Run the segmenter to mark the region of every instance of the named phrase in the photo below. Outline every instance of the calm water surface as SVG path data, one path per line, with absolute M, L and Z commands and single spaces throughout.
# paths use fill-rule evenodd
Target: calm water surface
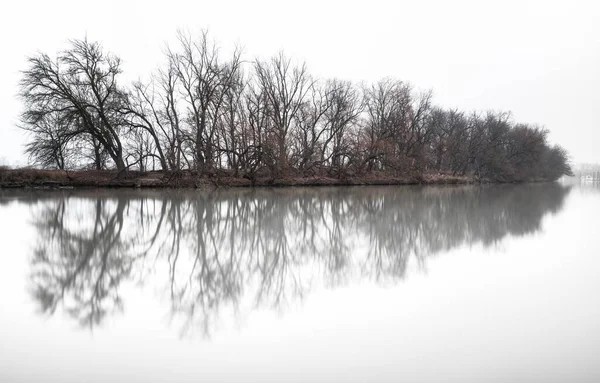
M 600 381 L 600 189 L 591 185 L 538 184 L 472 187 L 381 187 L 181 191 L 90 190 L 86 191 L 0 191 L 0 382 L 230 382 L 384 381 L 527 382 Z

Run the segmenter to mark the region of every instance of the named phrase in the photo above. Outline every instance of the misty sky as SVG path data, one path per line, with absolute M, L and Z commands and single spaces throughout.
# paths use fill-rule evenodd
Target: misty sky
M 563 145 L 570 153 L 574 162 L 600 162 L 600 0 L 542 1 L 513 0 L 493 1 L 470 0 L 388 1 L 192 1 L 178 0 L 148 1 L 108 0 L 93 2 L 69 0 L 33 1 L 5 2 L 0 13 L 0 30 L 2 55 L 0 62 L 0 164 L 23 165 L 28 159 L 22 154 L 26 137 L 16 126 L 22 105 L 17 96 L 20 71 L 25 68 L 26 57 L 40 51 L 55 56 L 56 52 L 67 47 L 67 39 L 87 37 L 101 42 L 105 48 L 123 58 L 124 82 L 146 77 L 164 61 L 162 51 L 166 43 L 173 42 L 178 27 L 195 32 L 207 27 L 226 53 L 236 42 L 244 47 L 245 59 L 266 58 L 283 49 L 290 57 L 307 62 L 310 71 L 314 76 L 373 82 L 387 76 L 410 82 L 418 89 L 433 89 L 436 103 L 442 106 L 467 110 L 497 110 L 512 111 L 515 121 L 537 123 L 549 129 L 551 142 Z

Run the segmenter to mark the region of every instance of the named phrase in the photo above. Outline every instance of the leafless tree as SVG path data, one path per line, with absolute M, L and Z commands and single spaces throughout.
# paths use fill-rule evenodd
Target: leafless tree
M 245 167 L 246 157 L 248 145 L 248 115 L 245 107 L 244 96 L 247 84 L 242 71 L 237 69 L 234 74 L 230 77 L 230 83 L 224 91 L 223 103 L 220 115 L 217 116 L 217 122 L 220 129 L 220 138 L 219 149 L 224 155 L 226 162 L 226 166 L 234 171 L 234 175 L 237 176 L 240 170 L 240 166 Z
M 184 100 L 187 106 L 187 116 L 186 120 L 189 126 L 189 132 L 193 140 L 195 164 L 198 170 L 212 171 L 217 161 L 218 143 L 217 137 L 218 131 L 218 117 L 224 104 L 227 92 L 235 85 L 241 63 L 241 50 L 236 47 L 230 60 L 226 62 L 221 62 L 217 45 L 209 41 L 208 31 L 203 31 L 197 39 L 193 39 L 191 35 L 179 31 L 178 38 L 181 51 L 177 52 L 169 50 L 169 57 L 171 61 L 181 88 Z
M 302 103 L 294 119 L 293 123 L 296 128 L 292 132 L 292 139 L 289 146 L 292 147 L 291 154 L 291 165 L 299 171 L 301 175 L 305 175 L 314 174 L 315 167 L 322 165 L 323 138 L 328 127 L 325 120 L 325 115 L 331 106 L 325 93 L 328 90 L 319 88 L 318 83 L 314 83 L 309 89 L 306 96 L 306 100 Z
M 281 52 L 279 55 L 275 56 L 268 62 L 256 60 L 254 65 L 256 80 L 268 104 L 269 116 L 272 122 L 273 134 L 276 141 L 277 158 L 276 169 L 279 176 L 288 170 L 289 164 L 288 141 L 290 133 L 305 101 L 309 91 L 313 86 L 313 81 L 309 75 L 305 64 L 297 66 Z
M 407 160 L 404 156 L 407 150 L 407 146 L 411 139 L 409 130 L 411 114 L 411 101 L 410 86 L 400 81 L 385 79 L 370 87 L 365 87 L 363 91 L 365 99 L 366 113 L 363 136 L 365 153 L 364 162 L 368 170 L 384 170 L 389 169 L 396 171 L 407 168 Z
M 21 117 L 22 125 L 27 126 L 34 126 L 48 115 L 54 113 L 60 113 L 62 125 L 69 127 L 70 135 L 89 134 L 98 142 L 109 155 L 118 169 L 122 171 L 125 167 L 120 133 L 123 123 L 118 112 L 124 100 L 124 93 L 117 84 L 117 78 L 121 71 L 119 58 L 111 54 L 104 53 L 99 43 L 82 40 L 71 40 L 70 48 L 60 53 L 55 61 L 45 54 L 39 54 L 28 59 L 29 68 L 24 71 L 20 84 L 21 90 L 20 94 L 25 103 L 25 110 Z
M 61 113 L 48 113 L 32 124 L 25 125 L 24 129 L 28 131 L 33 138 L 27 143 L 25 152 L 29 155 L 30 161 L 45 168 L 57 168 L 63 170 L 68 166 L 68 159 L 70 154 L 69 145 L 69 141 L 74 137 L 69 132 L 69 127 L 63 124 Z
M 350 129 L 356 129 L 358 120 L 362 110 L 362 105 L 359 92 L 350 82 L 337 80 L 330 80 L 325 85 L 326 89 L 325 91 L 327 107 L 324 112 L 325 128 L 321 156 L 323 163 L 340 176 L 342 173 L 342 169 L 347 160 L 351 157 L 349 140 L 348 135 Z

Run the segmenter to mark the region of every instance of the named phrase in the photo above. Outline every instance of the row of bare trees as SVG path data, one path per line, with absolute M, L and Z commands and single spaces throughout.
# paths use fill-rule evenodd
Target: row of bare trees
M 325 176 L 345 178 L 375 172 L 397 176 L 443 173 L 458 175 L 474 174 L 484 178 L 499 180 L 555 179 L 571 172 L 565 149 L 547 144 L 547 131 L 539 127 L 513 123 L 507 113 L 467 113 L 439 108 L 432 103 L 432 92 L 416 92 L 408 83 L 388 78 L 371 85 L 353 83 L 337 79 L 323 80 L 312 77 L 304 64 L 297 64 L 281 53 L 268 60 L 243 61 L 239 48 L 223 59 L 217 46 L 204 31 L 197 39 L 186 33 L 178 33 L 178 46 L 166 48 L 166 64 L 145 81 L 137 81 L 127 86 L 118 81 L 122 72 L 119 58 L 104 51 L 99 43 L 76 39 L 54 59 L 44 53 L 31 57 L 21 80 L 21 95 L 25 104 L 21 126 L 32 134 L 26 149 L 33 162 L 45 167 L 64 169 L 82 167 L 174 171 L 190 170 L 203 175 L 214 175 L 220 172 L 247 177 Z

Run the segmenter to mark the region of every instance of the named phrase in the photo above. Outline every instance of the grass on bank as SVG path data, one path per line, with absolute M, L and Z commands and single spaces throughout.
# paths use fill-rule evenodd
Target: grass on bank
M 324 176 L 303 177 L 299 176 L 289 176 L 278 178 L 265 176 L 253 178 L 235 177 L 230 173 L 222 172 L 208 176 L 189 171 L 175 172 L 149 171 L 151 172 L 129 171 L 122 173 L 112 170 L 49 170 L 25 167 L 13 169 L 5 166 L 0 166 L 0 188 L 25 188 L 29 187 L 48 188 L 75 187 L 153 187 L 188 188 L 212 186 L 246 187 L 253 186 L 316 186 L 349 185 L 452 184 L 466 184 L 484 181 L 471 176 L 456 176 L 438 173 L 431 173 L 415 176 L 393 176 L 375 172 L 368 175 L 357 177 L 335 178 Z

